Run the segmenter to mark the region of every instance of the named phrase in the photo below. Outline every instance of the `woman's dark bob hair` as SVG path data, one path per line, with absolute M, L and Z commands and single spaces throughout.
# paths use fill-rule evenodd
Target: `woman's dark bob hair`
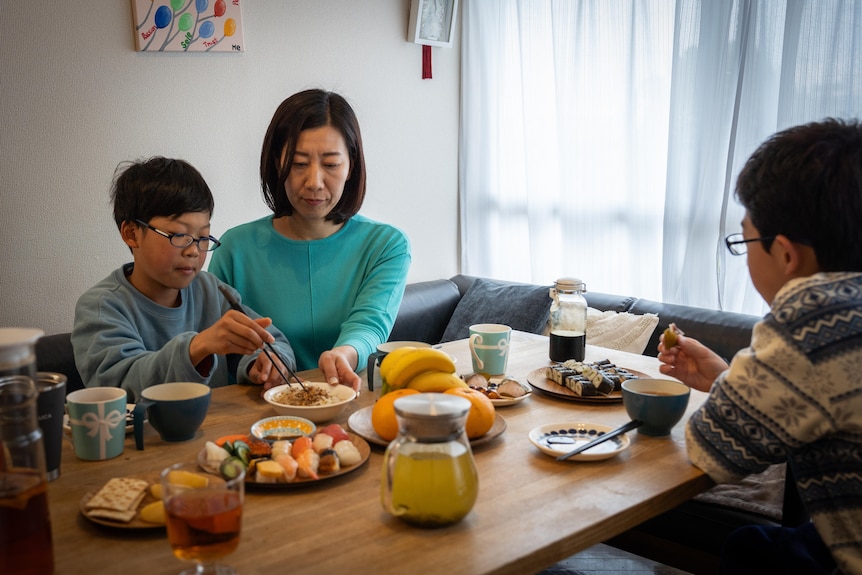
M 359 211 L 364 200 L 366 184 L 366 170 L 360 128 L 354 111 L 341 95 L 319 89 L 311 89 L 294 94 L 282 102 L 275 112 L 266 133 L 262 147 L 260 169 L 262 191 L 265 202 L 277 217 L 293 215 L 294 209 L 288 199 L 285 186 L 300 133 L 305 130 L 331 125 L 342 134 L 348 150 L 350 165 L 350 175 L 345 185 L 342 197 L 333 210 L 326 216 L 326 220 L 339 224 L 345 222 Z M 282 156 L 286 160 L 282 166 Z

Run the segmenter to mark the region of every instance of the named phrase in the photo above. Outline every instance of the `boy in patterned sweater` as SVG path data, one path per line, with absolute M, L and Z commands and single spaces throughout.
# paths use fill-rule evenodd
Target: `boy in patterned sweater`
M 738 575 L 749 573 L 862 573 L 862 224 L 862 124 L 829 119 L 784 130 L 771 137 L 750 157 L 738 178 L 735 195 L 745 209 L 741 233 L 727 237 L 726 244 L 733 255 L 745 254 L 752 282 L 771 310 L 754 328 L 750 347 L 738 352 L 729 365 L 693 338 L 680 337 L 672 349 L 659 344 L 661 371 L 679 379 L 695 389 L 711 393 L 687 423 L 686 438 L 690 460 L 720 484 L 762 471 L 771 464 L 786 461 L 793 472 L 804 507 L 812 521 L 795 528 L 752 526 L 737 529 L 723 545 L 720 572 Z

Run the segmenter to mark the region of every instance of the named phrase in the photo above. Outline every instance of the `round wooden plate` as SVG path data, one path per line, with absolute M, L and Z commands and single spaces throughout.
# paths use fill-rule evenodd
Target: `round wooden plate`
M 576 402 L 600 404 L 618 403 L 622 402 L 622 395 L 621 391 L 615 391 L 608 395 L 584 396 L 579 395 L 565 386 L 558 384 L 545 376 L 547 368 L 543 367 L 532 371 L 527 375 L 527 380 L 532 387 L 547 394 L 558 398 Z M 623 368 L 639 378 L 649 378 L 648 374 L 627 368 Z

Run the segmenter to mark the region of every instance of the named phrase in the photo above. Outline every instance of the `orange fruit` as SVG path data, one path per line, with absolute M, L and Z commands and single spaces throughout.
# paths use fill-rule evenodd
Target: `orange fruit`
M 490 399 L 480 391 L 470 388 L 459 388 L 447 389 L 444 393 L 456 395 L 464 397 L 471 402 L 471 408 L 466 421 L 466 433 L 469 439 L 474 439 L 480 437 L 489 431 L 493 427 L 496 415 L 494 406 Z
M 380 396 L 375 403 L 372 409 L 371 419 L 372 425 L 376 433 L 382 438 L 387 441 L 393 441 L 398 433 L 398 424 L 394 408 L 394 401 L 400 397 L 413 394 L 419 393 L 419 391 L 408 388 L 401 389 L 392 391 Z

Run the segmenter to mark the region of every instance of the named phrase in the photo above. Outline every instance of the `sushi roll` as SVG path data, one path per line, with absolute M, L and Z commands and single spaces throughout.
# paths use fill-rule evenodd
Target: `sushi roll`
M 587 379 L 581 377 L 577 378 L 572 378 L 569 388 L 576 394 L 580 396 L 595 396 L 598 394 L 597 389 L 593 383 Z

